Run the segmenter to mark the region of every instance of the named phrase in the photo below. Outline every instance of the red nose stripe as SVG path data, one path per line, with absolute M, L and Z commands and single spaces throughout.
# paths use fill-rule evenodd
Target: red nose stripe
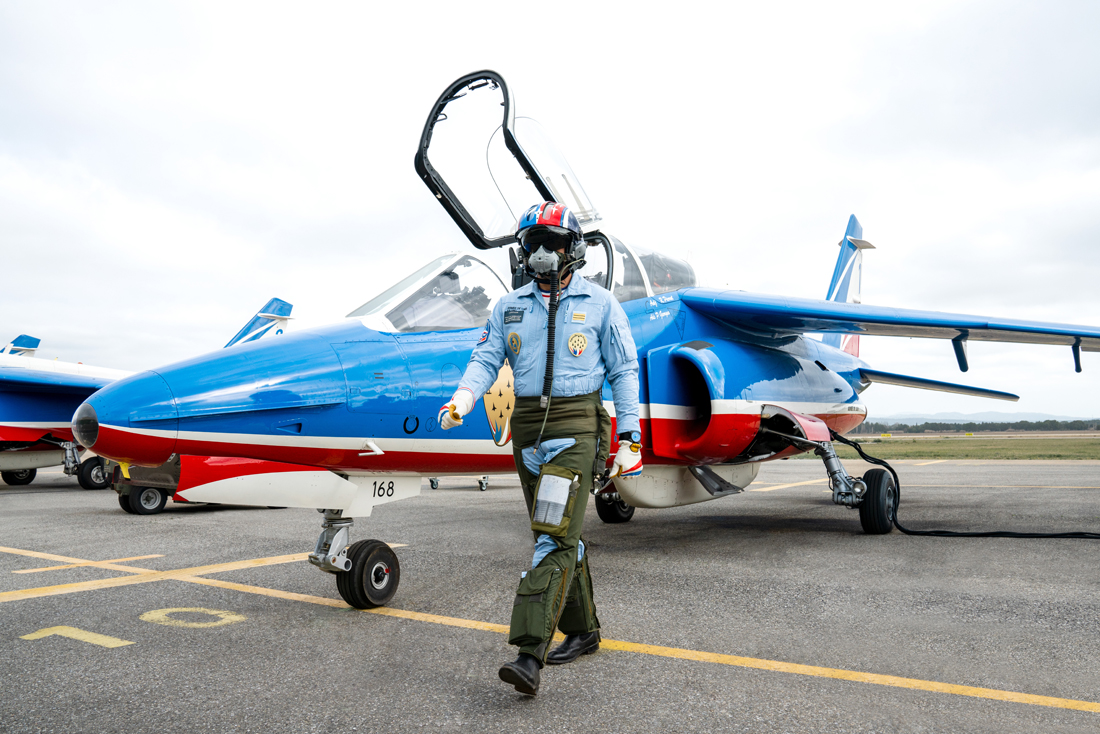
M 98 455 L 117 461 L 144 466 L 158 466 L 166 462 L 175 450 L 176 439 L 174 434 L 170 437 L 155 436 L 123 430 L 110 426 L 101 424 L 94 449 Z
M 177 491 L 181 492 L 194 487 L 230 478 L 260 474 L 300 471 L 316 471 L 316 467 L 245 458 L 216 457 L 183 455 L 181 459 L 181 475 Z

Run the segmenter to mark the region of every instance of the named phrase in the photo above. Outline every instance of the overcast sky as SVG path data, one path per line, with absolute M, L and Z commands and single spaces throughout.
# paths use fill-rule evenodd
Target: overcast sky
M 705 285 L 823 298 L 848 215 L 855 212 L 876 249 L 865 254 L 863 301 L 868 304 L 1100 325 L 1100 4 L 1089 2 L 769 3 L 636 5 L 590 2 L 549 4 L 409 3 L 365 4 L 0 2 L 0 343 L 22 332 L 42 338 L 41 356 L 137 371 L 221 347 L 271 295 L 294 303 L 295 329 L 332 322 L 439 253 L 472 249 L 414 173 L 412 160 L 425 117 L 442 88 L 463 73 L 490 67 L 508 79 L 521 114 L 538 118 L 565 151 L 611 232 L 628 242 L 689 257 Z M 880 386 L 863 393 L 871 415 L 994 410 L 1100 417 L 1100 354 L 1084 354 L 1084 374 L 1074 374 L 1069 348 L 970 344 L 970 373 L 959 373 L 947 341 L 863 337 L 862 356 L 876 368 L 1020 393 L 1017 404 Z

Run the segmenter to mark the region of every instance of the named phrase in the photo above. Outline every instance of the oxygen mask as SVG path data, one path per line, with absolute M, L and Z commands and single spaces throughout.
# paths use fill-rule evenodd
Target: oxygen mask
M 557 272 L 561 263 L 561 257 L 557 252 L 548 250 L 544 247 L 540 247 L 537 251 L 530 255 L 528 259 L 528 263 L 532 271 L 537 275 L 545 276 Z

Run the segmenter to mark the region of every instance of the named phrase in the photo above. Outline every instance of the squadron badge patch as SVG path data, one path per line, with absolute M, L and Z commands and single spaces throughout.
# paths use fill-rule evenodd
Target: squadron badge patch
M 521 348 L 521 338 L 517 333 L 511 332 L 508 336 L 507 343 L 509 348 L 517 357 Z
M 569 352 L 576 357 L 581 357 L 587 346 L 587 339 L 583 334 L 575 333 L 569 337 L 568 342 Z

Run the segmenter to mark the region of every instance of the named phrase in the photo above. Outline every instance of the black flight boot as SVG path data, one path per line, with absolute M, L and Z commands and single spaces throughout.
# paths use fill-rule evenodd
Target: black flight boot
M 582 655 L 594 652 L 599 649 L 600 636 L 598 630 L 589 633 L 567 636 L 562 643 L 548 654 L 546 662 L 551 665 L 565 664 L 573 661 Z
M 540 681 L 540 671 L 541 665 L 535 656 L 521 652 L 515 661 L 504 664 L 499 671 L 499 676 L 501 680 L 514 686 L 517 691 L 533 696 L 537 694 Z

